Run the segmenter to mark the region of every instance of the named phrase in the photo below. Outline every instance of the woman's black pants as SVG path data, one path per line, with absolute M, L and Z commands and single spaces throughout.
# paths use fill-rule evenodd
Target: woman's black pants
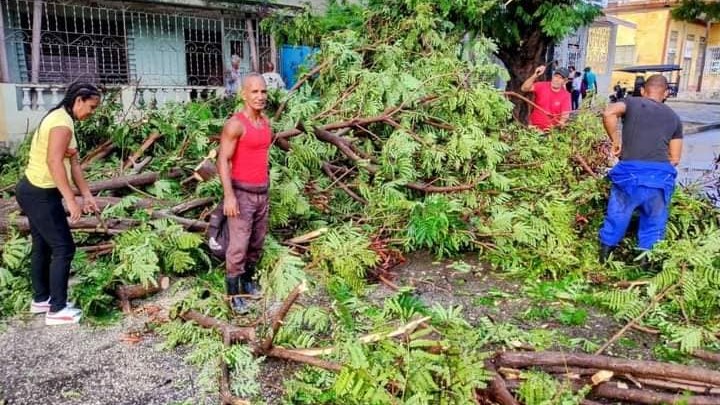
M 76 249 L 62 202 L 62 196 L 57 188 L 44 189 L 33 185 L 24 177 L 16 186 L 16 198 L 22 210 L 28 218 L 32 237 L 31 276 L 35 302 L 45 301 L 50 297 L 50 312 L 57 312 L 66 306 L 68 290 L 68 285 L 71 263 Z

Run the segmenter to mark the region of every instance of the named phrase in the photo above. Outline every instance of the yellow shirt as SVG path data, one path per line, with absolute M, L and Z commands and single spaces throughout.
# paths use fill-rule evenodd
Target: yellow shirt
M 62 106 L 48 114 L 43 120 L 33 136 L 31 144 L 28 163 L 25 174 L 30 183 L 35 186 L 41 188 L 53 188 L 57 187 L 50 172 L 47 162 L 47 156 L 49 144 L 49 136 L 52 129 L 58 127 L 66 127 L 70 129 L 71 133 L 71 139 L 68 148 L 77 149 L 77 143 L 74 132 L 74 123 L 71 117 Z M 63 161 L 69 182 L 71 186 L 73 185 L 70 166 L 70 159 L 66 156 Z

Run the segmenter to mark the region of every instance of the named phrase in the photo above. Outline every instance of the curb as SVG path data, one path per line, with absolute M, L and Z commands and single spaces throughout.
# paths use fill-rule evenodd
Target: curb
M 684 99 L 668 98 L 665 102 L 672 103 L 684 103 L 699 104 L 703 104 L 720 105 L 720 100 L 706 100 L 688 99 Z
M 685 135 L 690 135 L 711 130 L 720 128 L 720 122 L 713 122 L 713 123 L 701 125 L 696 126 L 684 132 Z M 685 124 L 687 123 L 682 123 Z

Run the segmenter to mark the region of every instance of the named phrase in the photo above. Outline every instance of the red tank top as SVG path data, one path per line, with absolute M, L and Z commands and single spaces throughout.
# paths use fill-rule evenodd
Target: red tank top
M 233 115 L 241 121 L 244 127 L 244 134 L 238 139 L 232 159 L 231 179 L 251 186 L 267 185 L 269 181 L 268 172 L 268 166 L 269 150 L 271 143 L 271 131 L 269 123 L 266 118 L 261 118 L 257 126 L 241 112 Z

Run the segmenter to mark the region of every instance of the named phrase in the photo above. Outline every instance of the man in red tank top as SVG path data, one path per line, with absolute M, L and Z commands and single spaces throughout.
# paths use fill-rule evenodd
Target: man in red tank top
M 265 237 L 268 231 L 269 205 L 268 191 L 269 185 L 269 149 L 271 145 L 272 134 L 268 118 L 263 113 L 267 100 L 267 91 L 265 81 L 260 74 L 250 74 L 243 79 L 241 93 L 244 104 L 242 111 L 233 115 L 225 124 L 221 136 L 217 167 L 224 194 L 223 207 L 224 213 L 228 218 L 229 242 L 226 254 L 226 286 L 232 308 L 236 313 L 243 314 L 248 312 L 247 304 L 238 295 L 242 293 L 255 296 L 260 295 L 259 286 L 254 280 L 256 265 L 260 257 Z

